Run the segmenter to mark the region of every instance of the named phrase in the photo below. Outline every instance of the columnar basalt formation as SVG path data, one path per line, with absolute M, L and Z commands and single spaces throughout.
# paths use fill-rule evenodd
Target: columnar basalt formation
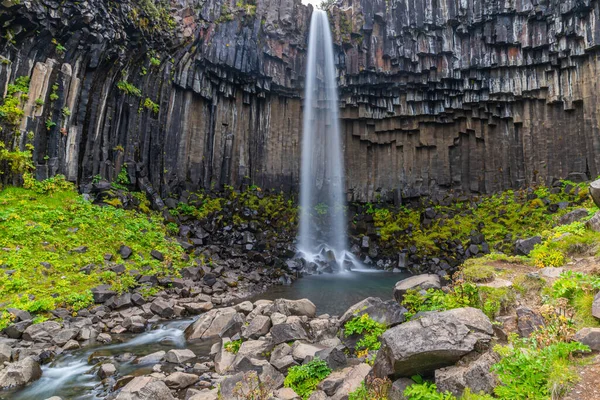
M 298 187 L 306 36 L 312 9 L 295 0 L 228 1 L 224 0 L 129 1 L 115 2 L 99 0 L 57 2 L 50 0 L 0 1 L 0 92 L 18 76 L 32 76 L 28 98 L 22 105 L 26 116 L 17 129 L 5 125 L 0 136 L 9 146 L 35 145 L 34 157 L 39 179 L 59 173 L 82 185 L 99 175 L 113 180 L 125 165 L 131 181 L 152 186 L 162 194 L 245 183 L 291 191 Z M 599 72 L 600 4 L 592 0 L 343 0 L 329 10 L 336 43 L 349 199 L 365 201 L 382 197 L 390 199 L 440 194 L 450 190 L 475 193 L 488 192 L 562 178 L 596 177 L 600 172 Z

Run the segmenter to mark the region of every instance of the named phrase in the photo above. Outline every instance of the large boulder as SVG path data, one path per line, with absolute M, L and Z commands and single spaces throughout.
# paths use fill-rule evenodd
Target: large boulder
M 369 297 L 353 305 L 344 313 L 340 319 L 340 325 L 342 326 L 353 318 L 367 314 L 374 320 L 384 324 L 389 327 L 392 327 L 406 321 L 405 314 L 407 311 L 404 307 L 400 306 L 397 302 L 392 300 L 384 301 L 382 299 L 375 297 Z
M 439 276 L 434 274 L 423 274 L 421 275 L 413 276 L 397 282 L 394 288 L 394 297 L 398 303 L 402 303 L 404 296 L 408 290 L 426 290 L 432 288 L 436 289 L 440 289 L 442 285 Z
M 133 379 L 123 388 L 116 398 L 116 400 L 149 400 L 153 399 L 168 400 L 176 400 L 167 386 L 164 382 L 153 377 L 147 376 L 141 376 Z
M 473 308 L 461 308 L 440 312 L 432 312 L 424 313 L 421 318 L 399 325 L 386 331 L 381 337 L 381 348 L 377 354 L 374 366 L 374 372 L 377 377 L 409 377 L 416 374 L 424 374 L 431 373 L 437 369 L 455 364 L 463 356 L 475 350 L 482 350 L 487 348 L 493 335 L 493 328 L 489 319 L 481 310 Z
M 206 339 L 221 336 L 225 336 L 223 330 L 231 330 L 232 325 L 231 324 L 240 318 L 244 318 L 243 314 L 238 315 L 238 313 L 233 307 L 226 307 L 228 308 L 213 309 L 203 314 L 192 324 L 184 332 L 186 339 L 190 341 Z M 236 322 L 236 326 L 241 329 L 241 327 Z
M 517 326 L 518 332 L 521 337 L 528 337 L 535 331 L 545 326 L 545 322 L 543 317 L 534 311 L 526 307 L 519 307 L 516 309 L 517 319 Z
M 345 375 L 344 380 L 340 386 L 331 397 L 332 400 L 347 400 L 350 393 L 358 389 L 371 370 L 371 368 L 367 363 L 363 363 L 353 367 L 349 372 Z
M 258 315 L 252 319 L 248 326 L 246 326 L 242 333 L 242 337 L 246 339 L 257 339 L 262 336 L 266 335 L 269 331 L 272 325 L 270 317 L 262 315 Z
M 4 369 L 0 371 L 0 389 L 5 389 L 24 386 L 39 379 L 43 373 L 38 362 L 32 357 L 27 357 L 23 359 L 7 365 Z
M 559 218 L 558 223 L 559 227 L 561 225 L 567 225 L 581 220 L 587 217 L 588 215 L 588 210 L 584 208 L 580 208 L 572 211 L 566 214 Z
M 596 232 L 600 232 L 600 212 L 596 212 L 586 223 L 587 228 Z
M 51 341 L 55 335 L 61 330 L 61 325 L 54 321 L 46 321 L 41 323 L 28 326 L 25 330 L 22 335 L 23 340 L 36 342 Z
M 298 340 L 307 340 L 308 336 L 304 328 L 300 322 L 295 321 L 291 323 L 284 323 L 273 326 L 270 331 L 272 336 L 273 344 L 278 344 Z
M 435 382 L 439 391 L 442 392 L 448 391 L 458 397 L 462 396 L 464 390 L 468 387 L 475 393 L 483 392 L 488 394 L 492 393 L 494 388 L 497 384 L 497 380 L 493 373 L 490 372 L 491 368 L 498 360 L 498 356 L 491 352 L 483 355 L 473 361 L 462 360 L 456 365 L 439 369 L 435 371 Z

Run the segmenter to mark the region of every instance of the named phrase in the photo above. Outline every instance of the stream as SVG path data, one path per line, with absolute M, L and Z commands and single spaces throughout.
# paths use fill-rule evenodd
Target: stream
M 41 400 L 57 395 L 65 399 L 100 399 L 106 397 L 107 390 L 97 375 L 97 362 L 87 363 L 91 356 L 96 360 L 115 356 L 112 362 L 116 365 L 119 376 L 130 375 L 142 375 L 152 372 L 153 364 L 135 364 L 134 359 L 162 350 L 167 351 L 174 348 L 190 348 L 198 357 L 198 361 L 208 361 L 211 346 L 218 340 L 190 343 L 186 342 L 182 331 L 195 320 L 190 318 L 164 322 L 151 331 L 138 334 L 113 335 L 113 344 L 93 346 L 59 355 L 50 363 L 42 367 L 42 378 L 21 390 L 0 392 L 0 400 Z M 272 300 L 279 298 L 295 299 L 308 298 L 317 306 L 317 315 L 325 313 L 340 316 L 347 308 L 367 297 L 374 296 L 387 300 L 392 298 L 394 284 L 409 275 L 374 271 L 367 272 L 352 272 L 307 276 L 296 281 L 293 285 L 272 287 L 266 292 L 248 300 L 253 301 L 264 299 Z M 135 356 L 128 357 L 128 352 Z

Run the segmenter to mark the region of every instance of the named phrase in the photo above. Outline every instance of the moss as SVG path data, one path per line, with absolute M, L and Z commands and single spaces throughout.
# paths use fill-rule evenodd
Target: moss
M 466 281 L 475 283 L 482 282 L 488 282 L 494 279 L 494 268 L 486 263 L 489 261 L 482 259 L 470 259 L 472 260 L 467 260 L 460 270 L 462 273 L 463 277 Z
M 123 80 L 117 83 L 117 88 L 128 95 L 131 95 L 136 97 L 140 97 L 143 95 L 142 94 L 141 90 L 136 87 L 132 84 L 126 81 L 127 80 Z
M 9 187 L 0 192 L 0 218 L 5 234 L 0 235 L 0 247 L 7 250 L 0 253 L 0 264 L 8 266 L 0 272 L 0 301 L 10 307 L 41 313 L 59 306 L 67 306 L 75 309 L 81 307 L 89 301 L 89 290 L 99 284 L 108 283 L 118 290 L 126 290 L 137 283 L 128 273 L 117 275 L 109 271 L 101 272 L 101 268 L 93 268 L 89 274 L 80 271 L 81 266 L 92 265 L 102 266 L 107 253 L 115 254 L 122 243 L 132 247 L 134 256 L 127 261 L 121 260 L 128 270 L 145 270 L 147 274 L 165 275 L 186 265 L 181 261 L 183 252 L 179 245 L 165 238 L 166 230 L 159 215 L 149 215 L 109 207 L 97 207 L 86 201 L 72 189 L 65 189 L 61 183 L 46 184 L 40 183 L 40 190 Z M 166 259 L 161 262 L 149 256 L 150 252 L 155 249 L 163 253 Z M 80 246 L 87 248 L 84 252 L 71 251 Z M 15 271 L 9 274 L 7 270 Z

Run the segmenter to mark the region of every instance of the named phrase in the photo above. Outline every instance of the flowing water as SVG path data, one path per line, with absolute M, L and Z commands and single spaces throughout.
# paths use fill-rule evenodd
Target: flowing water
M 300 217 L 298 244 L 300 256 L 310 262 L 322 262 L 333 263 L 343 270 L 345 263 L 356 265 L 355 259 L 348 250 L 346 226 L 344 184 L 344 166 L 339 124 L 337 87 L 332 38 L 327 13 L 321 10 L 314 10 L 312 15 L 309 36 L 303 117 L 303 136 L 301 170 Z

